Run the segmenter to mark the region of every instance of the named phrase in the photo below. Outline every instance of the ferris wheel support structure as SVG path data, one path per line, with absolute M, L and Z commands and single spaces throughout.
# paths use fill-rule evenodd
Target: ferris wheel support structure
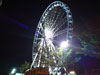
M 51 3 L 46 9 L 41 17 L 36 30 L 34 37 L 33 45 L 32 54 L 32 62 L 33 60 L 31 67 L 31 68 L 34 67 L 40 67 L 53 66 L 50 64 L 48 64 L 48 61 L 52 60 L 51 64 L 52 62 L 52 64 L 56 64 L 57 67 L 58 65 L 59 59 L 58 61 L 57 56 L 58 55 L 52 55 L 52 53 L 56 52 L 56 47 L 60 46 L 57 44 L 64 39 L 64 40 L 69 42 L 70 44 L 72 39 L 73 23 L 72 14 L 67 4 L 62 3 L 64 2 L 58 1 L 54 1 L 56 2 Z

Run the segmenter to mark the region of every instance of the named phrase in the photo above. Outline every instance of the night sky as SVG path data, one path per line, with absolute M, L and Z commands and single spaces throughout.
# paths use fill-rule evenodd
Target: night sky
M 53 2 L 55 0 L 3 0 L 2 5 L 0 7 L 0 30 L 1 34 L 0 44 L 1 42 L 0 51 L 0 74 L 4 75 L 4 74 L 8 73 L 12 67 L 17 67 L 21 65 L 25 60 L 31 62 L 32 51 L 33 39 L 36 28 L 40 18 L 43 12 L 49 4 Z M 96 1 L 98 0 L 60 0 L 67 4 L 71 10 L 73 16 L 74 24 L 74 25 L 78 23 L 81 24 L 81 19 L 87 20 L 87 19 L 95 16 L 99 14 L 100 16 L 100 6 L 99 2 Z M 6 73 L 4 73 L 5 71 Z

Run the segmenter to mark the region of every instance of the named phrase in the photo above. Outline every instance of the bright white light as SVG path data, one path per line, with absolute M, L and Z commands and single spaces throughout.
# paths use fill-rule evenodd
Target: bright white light
M 53 34 L 51 30 L 47 28 L 46 27 L 44 33 L 45 31 L 45 35 L 46 39 L 48 39 L 52 38 Z
M 75 71 L 71 71 L 68 73 L 72 74 L 75 74 Z
M 68 41 L 63 41 L 60 46 L 62 48 L 67 48 L 69 46 Z
M 16 72 L 16 68 L 13 68 L 11 72 L 11 74 L 14 74 Z
M 48 43 L 51 44 L 53 42 L 50 40 L 48 40 Z
M 14 75 L 24 75 L 24 73 L 17 73 Z

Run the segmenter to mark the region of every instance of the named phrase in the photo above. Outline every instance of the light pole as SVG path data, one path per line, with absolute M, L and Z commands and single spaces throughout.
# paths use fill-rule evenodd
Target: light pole
M 61 42 L 60 47 L 63 51 L 62 50 L 63 55 L 63 59 L 65 59 L 65 56 L 64 56 L 69 47 L 69 41 L 68 40 L 66 41 Z
M 69 45 L 69 41 L 68 40 L 66 41 L 61 42 L 60 47 L 63 51 L 61 52 L 63 53 L 62 56 L 63 57 L 62 60 L 63 58 L 62 64 L 66 65 L 65 67 L 68 68 L 66 66 L 68 65 L 65 64 L 65 59 L 66 59 L 65 55 L 67 50 L 68 50 Z M 67 69 L 66 71 L 67 74 Z

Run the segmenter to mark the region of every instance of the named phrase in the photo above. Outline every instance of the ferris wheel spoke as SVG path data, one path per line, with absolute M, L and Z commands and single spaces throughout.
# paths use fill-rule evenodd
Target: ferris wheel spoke
M 58 26 L 56 25 L 58 24 L 54 24 L 58 22 L 58 19 L 62 19 L 62 16 L 64 16 L 64 12 L 62 12 L 60 11 L 57 15 L 56 19 L 55 19 L 53 24 L 52 27 L 53 29 L 55 25 Z M 63 15 L 58 15 L 61 14 Z
M 42 35 L 44 35 L 44 32 L 43 23 L 40 23 L 39 26 L 41 30 L 41 32 L 38 32 Z
M 41 38 L 37 38 L 37 41 L 43 39 Z
M 52 16 L 51 14 L 47 17 L 46 18 L 48 19 L 45 19 L 45 27 L 49 27 L 52 22 L 52 18 L 51 20 Z
M 61 19 L 61 15 L 58 15 L 62 13 L 63 12 L 61 12 L 59 13 L 58 13 L 56 18 L 50 28 L 53 29 L 55 27 L 57 27 L 57 23 L 56 25 L 58 18 L 59 20 L 59 16 Z M 65 13 L 61 14 L 64 15 L 64 14 Z
M 63 23 L 58 25 L 59 27 L 57 28 L 58 27 L 54 28 L 54 34 L 66 23 L 66 19 Z M 61 26 L 59 26 L 59 25 L 60 25 Z
M 53 37 L 53 38 L 58 36 L 67 32 L 67 28 L 65 29 L 60 31 L 56 33 L 55 34 Z
M 49 25 L 48 23 L 49 27 L 50 29 L 53 24 L 55 20 L 57 12 L 58 12 L 58 8 L 57 7 L 56 12 L 51 12 L 49 19 Z
M 42 37 L 46 36 L 41 32 L 37 33 L 41 35 L 41 37 Z
M 54 32 L 57 28 L 59 29 L 64 25 L 62 24 L 66 22 L 66 15 L 63 19 L 61 18 L 62 19 L 57 21 L 61 23 L 57 24 L 56 24 L 53 30 Z M 59 27 L 60 28 L 58 28 L 58 27 Z
M 51 25 L 53 25 L 54 18 L 49 18 L 49 21 L 45 22 L 47 23 L 46 26 L 46 27 L 51 29 Z

